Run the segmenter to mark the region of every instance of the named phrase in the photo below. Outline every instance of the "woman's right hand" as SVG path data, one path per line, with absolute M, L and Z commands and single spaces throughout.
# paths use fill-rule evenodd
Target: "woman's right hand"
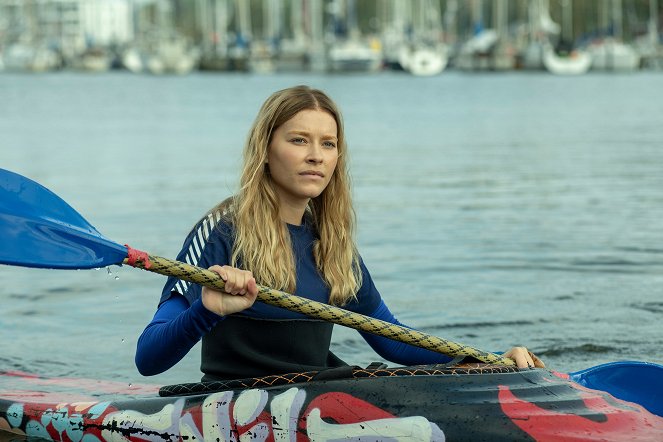
M 209 310 L 219 315 L 224 316 L 238 312 L 251 307 L 257 298 L 258 290 L 256 282 L 251 272 L 228 266 L 222 266 L 215 265 L 208 269 L 220 275 L 225 282 L 225 287 L 224 291 L 220 291 L 207 287 L 203 286 L 202 291 L 202 304 Z

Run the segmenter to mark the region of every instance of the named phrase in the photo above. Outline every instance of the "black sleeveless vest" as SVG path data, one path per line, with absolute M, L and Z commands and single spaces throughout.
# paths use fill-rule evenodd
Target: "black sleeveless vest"
M 255 319 L 239 315 L 230 315 L 217 323 L 207 335 L 203 336 L 202 341 L 201 370 L 204 374 L 202 381 L 211 381 L 247 378 L 306 371 L 316 371 L 348 365 L 329 350 L 332 334 L 333 324 L 324 321 L 303 319 L 299 320 L 277 320 Z

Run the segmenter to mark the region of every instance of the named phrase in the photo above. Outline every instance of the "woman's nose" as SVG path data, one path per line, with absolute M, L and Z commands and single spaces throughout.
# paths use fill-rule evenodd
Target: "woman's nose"
M 310 146 L 309 152 L 307 157 L 307 161 L 311 163 L 319 163 L 323 161 L 322 148 L 321 146 L 316 143 L 312 143 Z

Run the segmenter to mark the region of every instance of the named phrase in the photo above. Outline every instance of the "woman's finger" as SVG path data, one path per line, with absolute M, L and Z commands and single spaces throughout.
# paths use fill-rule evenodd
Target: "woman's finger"
M 532 352 L 528 352 L 529 355 L 532 360 L 535 367 L 541 368 L 545 368 L 545 364 L 535 355 Z
M 505 352 L 504 356 L 512 359 L 516 364 L 517 368 L 533 368 L 535 365 L 526 348 L 524 347 L 514 347 L 506 353 Z

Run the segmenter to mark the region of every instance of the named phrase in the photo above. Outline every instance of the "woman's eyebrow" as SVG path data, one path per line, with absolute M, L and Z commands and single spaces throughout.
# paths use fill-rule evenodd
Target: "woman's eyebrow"
M 311 132 L 306 130 L 298 129 L 294 129 L 287 132 L 288 135 L 303 135 L 310 136 Z M 333 134 L 322 134 L 322 138 L 329 139 L 337 139 L 337 135 Z

